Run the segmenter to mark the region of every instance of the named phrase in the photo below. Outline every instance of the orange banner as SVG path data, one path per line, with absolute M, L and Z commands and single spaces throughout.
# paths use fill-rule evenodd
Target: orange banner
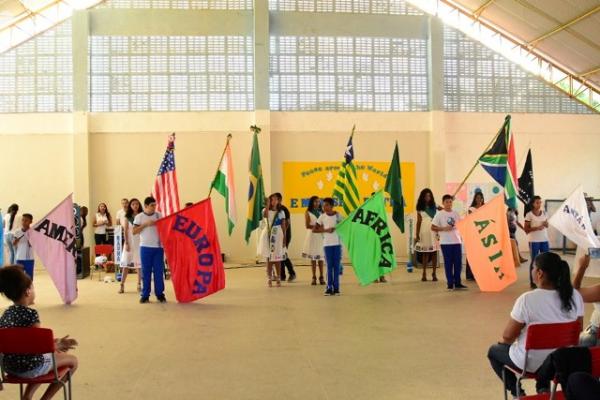
M 481 292 L 498 292 L 515 282 L 517 278 L 512 252 L 505 206 L 503 196 L 497 196 L 479 209 L 458 222 L 457 227 L 463 239 L 467 258 Z

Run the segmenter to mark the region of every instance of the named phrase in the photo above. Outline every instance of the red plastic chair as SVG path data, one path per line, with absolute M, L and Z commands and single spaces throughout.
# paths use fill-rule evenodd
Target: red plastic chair
M 101 281 L 101 273 L 103 269 L 106 274 L 108 264 L 109 265 L 115 264 L 111 260 L 113 253 L 114 248 L 113 245 L 104 244 L 100 245 L 94 245 L 94 252 L 95 256 L 107 256 L 107 261 L 99 266 L 95 264 L 90 268 L 90 279 L 92 279 L 94 270 L 100 267 L 99 272 L 99 281 Z
M 504 393 L 505 400 L 509 399 L 506 387 L 506 370 L 512 371 L 517 377 L 516 387 L 517 397 L 520 397 L 520 382 L 524 379 L 536 379 L 536 373 L 527 372 L 527 361 L 529 350 L 542 350 L 557 349 L 563 347 L 577 346 L 579 342 L 579 335 L 582 329 L 582 325 L 578 320 L 566 323 L 542 324 L 529 325 L 525 342 L 525 364 L 522 370 L 510 367 L 505 365 L 502 373 Z
M 20 392 L 20 398 L 23 398 L 23 385 L 32 384 L 47 384 L 58 383 L 62 385 L 64 393 L 65 400 L 71 399 L 71 369 L 67 367 L 57 368 L 54 354 L 55 350 L 55 345 L 53 333 L 51 329 L 41 328 L 5 328 L 0 330 L 0 357 L 4 354 L 37 354 L 52 353 L 52 369 L 48 374 L 34 378 L 24 378 L 12 375 L 5 371 L 0 361 L 0 384 L 19 384 Z

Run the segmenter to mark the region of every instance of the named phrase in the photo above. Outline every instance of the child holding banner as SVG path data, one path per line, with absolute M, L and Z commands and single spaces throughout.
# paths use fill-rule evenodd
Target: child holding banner
M 262 237 L 260 241 L 262 244 L 262 249 L 261 253 L 267 262 L 268 287 L 271 287 L 274 278 L 278 287 L 281 286 L 281 262 L 286 258 L 285 237 L 285 233 L 287 226 L 287 221 L 284 213 L 280 206 L 280 203 L 276 195 L 272 194 L 269 197 L 269 207 L 262 210 L 268 226 L 262 232 Z
M 341 267 L 341 263 L 342 251 L 340 239 L 335 230 L 336 225 L 340 223 L 343 218 L 334 209 L 334 200 L 331 198 L 325 198 L 323 201 L 323 212 L 317 220 L 314 232 L 319 233 L 323 233 L 323 248 L 325 257 L 327 264 L 327 288 L 324 294 L 325 296 L 340 295 L 339 284 L 339 279 Z
M 460 217 L 456 212 L 452 210 L 453 200 L 453 196 L 447 194 L 443 196 L 443 209 L 438 211 L 433 219 L 431 227 L 432 231 L 439 233 L 441 246 L 444 260 L 444 264 L 448 290 L 461 289 L 468 289 L 461 282 L 462 258 L 462 250 L 461 239 L 455 226 Z
M 471 204 L 468 210 L 468 215 L 474 212 L 485 204 L 484 196 L 481 191 L 477 191 L 474 196 Z M 470 281 L 474 281 L 475 279 L 470 267 L 468 260 L 466 262 L 466 273 L 465 271 L 466 280 Z
M 154 279 L 154 292 L 157 299 L 160 303 L 165 303 L 166 299 L 164 293 L 164 251 L 161 244 L 155 224 L 157 220 L 161 218 L 161 214 L 156 211 L 156 200 L 152 197 L 147 197 L 144 202 L 145 209 L 143 213 L 139 213 L 134 219 L 133 234 L 140 234 L 140 253 L 143 283 L 140 303 L 148 303 L 151 289 L 151 284 L 152 276 Z
M 530 255 L 531 259 L 529 279 L 530 279 L 530 286 L 533 290 L 537 287 L 532 278 L 531 274 L 536 256 L 541 253 L 549 252 L 549 240 L 547 231 L 548 225 L 548 219 L 546 214 L 542 207 L 542 200 L 540 196 L 534 196 L 532 200 L 532 209 L 525 215 L 525 232 L 527 233 L 530 246 Z
M 319 267 L 319 284 L 324 285 L 325 283 L 323 275 L 323 260 L 324 256 L 323 251 L 323 234 L 313 232 L 318 219 L 322 213 L 321 202 L 318 196 L 311 196 L 308 207 L 305 213 L 305 224 L 307 231 L 302 252 L 302 256 L 311 260 L 312 276 L 312 281 L 311 285 L 317 285 L 316 271 L 317 263 Z

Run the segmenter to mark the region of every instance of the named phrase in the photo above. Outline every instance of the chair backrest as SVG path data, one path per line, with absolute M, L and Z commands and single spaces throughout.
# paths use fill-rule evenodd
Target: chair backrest
M 0 353 L 25 354 L 34 354 L 53 353 L 55 349 L 54 337 L 51 329 L 30 327 L 28 328 L 4 328 L 0 329 Z
M 94 250 L 94 254 L 99 255 L 103 255 L 107 256 L 112 254 L 113 252 L 113 245 L 110 245 L 104 244 L 102 245 L 95 245 Z
M 579 336 L 582 327 L 580 321 L 577 320 L 572 322 L 564 323 L 543 324 L 529 325 L 525 345 L 525 350 L 532 350 L 553 349 L 578 345 L 579 341 Z
M 592 369 L 591 374 L 595 377 L 600 378 L 600 347 L 591 347 L 589 349 L 591 357 Z

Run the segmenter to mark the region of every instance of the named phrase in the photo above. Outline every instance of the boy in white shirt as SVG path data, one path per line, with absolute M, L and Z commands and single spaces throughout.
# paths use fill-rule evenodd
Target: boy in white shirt
M 142 279 L 143 283 L 141 294 L 140 303 L 148 303 L 150 294 L 152 275 L 154 279 L 154 292 L 157 299 L 160 303 L 165 303 L 166 299 L 164 293 L 164 251 L 161 244 L 155 222 L 161 218 L 161 214 L 156 211 L 156 200 L 152 197 L 147 197 L 144 201 L 144 212 L 137 215 L 134 220 L 133 234 L 140 234 L 140 251 Z
M 22 227 L 14 231 L 13 238 L 13 243 L 15 250 L 15 256 L 16 264 L 23 266 L 25 272 L 33 281 L 34 265 L 34 258 L 32 249 L 27 236 L 27 232 L 29 229 L 33 219 L 32 215 L 28 213 L 23 213 L 21 220 Z
M 316 225 L 313 231 L 323 233 L 323 241 L 324 253 L 327 266 L 327 288 L 324 294 L 326 296 L 340 295 L 339 284 L 339 279 L 341 267 L 342 248 L 339 236 L 335 231 L 335 227 L 343 218 L 333 209 L 335 201 L 331 198 L 325 198 L 322 203 L 323 205 L 323 212 L 317 220 Z
M 124 219 L 125 219 L 129 204 L 129 200 L 127 198 L 123 198 L 121 201 L 122 208 L 116 212 L 116 224 L 120 226 L 124 226 Z
M 438 211 L 432 221 L 431 230 L 439 233 L 441 246 L 444 260 L 444 264 L 448 290 L 461 289 L 468 289 L 461 282 L 462 258 L 462 252 L 461 239 L 455 225 L 460 218 L 458 214 L 452 210 L 453 198 L 450 194 L 443 195 L 443 209 Z

